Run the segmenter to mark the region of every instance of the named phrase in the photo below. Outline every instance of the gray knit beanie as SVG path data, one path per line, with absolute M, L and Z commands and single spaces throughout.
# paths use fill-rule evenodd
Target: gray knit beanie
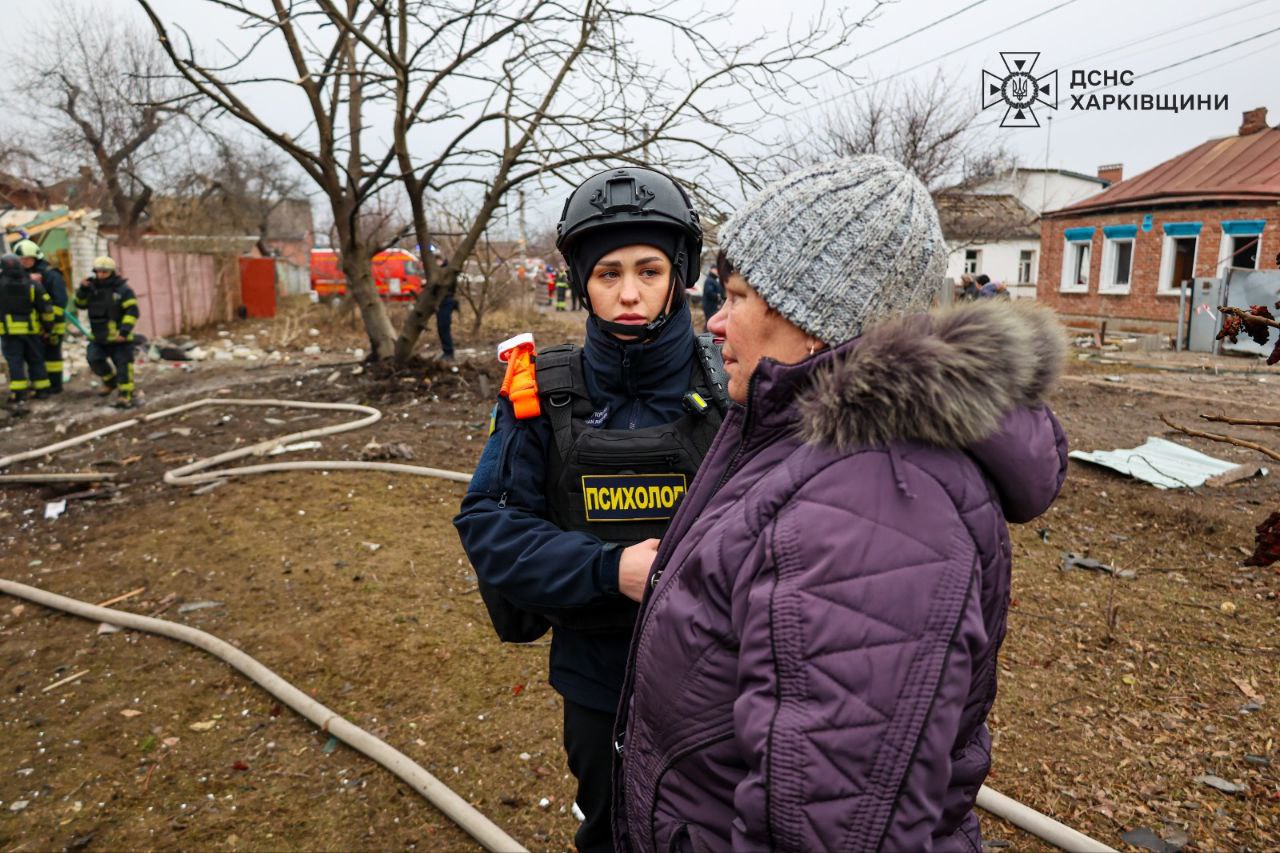
M 790 174 L 764 188 L 733 215 L 720 230 L 719 243 L 733 267 L 770 306 L 802 330 L 828 344 L 843 343 L 860 334 L 865 322 L 927 307 L 945 271 L 947 251 L 933 202 L 925 186 L 900 163 L 873 154 L 821 163 Z

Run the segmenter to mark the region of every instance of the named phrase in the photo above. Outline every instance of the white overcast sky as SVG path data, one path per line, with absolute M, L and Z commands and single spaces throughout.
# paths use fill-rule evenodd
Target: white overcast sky
M 866 85 L 885 80 L 926 83 L 939 73 L 956 100 L 975 111 L 980 104 L 981 69 L 1000 70 L 999 51 L 1040 51 L 1036 74 L 1059 68 L 1061 90 L 1066 93 L 1070 68 L 1128 69 L 1135 73 L 1135 83 L 1131 93 L 1228 95 L 1230 109 L 1216 112 L 1071 112 L 1064 96 L 1053 120 L 1051 141 L 1045 128 L 999 129 L 1000 106 L 983 113 L 973 130 L 1009 147 L 1025 166 L 1044 166 L 1048 141 L 1048 165 L 1093 174 L 1100 163 L 1120 162 L 1128 178 L 1210 138 L 1235 133 L 1243 110 L 1264 105 L 1270 109 L 1269 124 L 1280 124 L 1280 0 L 1137 0 L 901 0 L 890 5 L 846 48 L 847 69 Z M 786 27 L 780 6 L 800 20 L 819 11 L 821 0 L 708 0 L 709 8 L 732 8 L 732 39 L 759 32 L 763 41 Z M 233 41 L 237 35 L 222 16 L 206 23 L 198 0 L 158 0 L 160 13 L 189 27 L 193 37 L 213 48 L 219 39 Z M 844 88 L 829 76 L 815 79 L 816 93 L 801 99 L 800 110 L 772 129 L 778 134 L 803 132 L 804 122 L 821 123 L 824 113 L 840 109 Z M 6 22 L 11 25 L 45 15 L 43 4 L 4 0 Z M 133 0 L 97 0 L 97 4 L 146 28 Z M 534 210 L 558 212 L 559 200 L 529 199 Z M 882 46 L 948 15 L 955 16 L 889 47 Z M 16 43 L 9 39 L 0 50 L 0 64 L 11 55 Z M 1249 42 L 1197 59 L 1191 57 L 1250 38 Z M 868 9 L 868 2 L 844 3 L 852 15 Z M 1147 71 L 1183 63 L 1151 75 Z

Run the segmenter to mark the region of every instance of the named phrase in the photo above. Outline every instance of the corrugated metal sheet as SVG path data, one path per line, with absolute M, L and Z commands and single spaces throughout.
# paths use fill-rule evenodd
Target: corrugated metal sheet
M 1162 489 L 1199 487 L 1209 479 L 1238 467 L 1238 463 L 1220 460 L 1170 441 L 1156 437 L 1149 437 L 1145 443 L 1137 448 L 1108 451 L 1072 451 L 1069 457 L 1100 465 L 1151 484 Z
M 1245 136 L 1235 136 L 1210 140 L 1139 175 L 1119 183 L 1096 195 L 1046 215 L 1055 216 L 1165 202 L 1180 202 L 1222 200 L 1265 202 L 1280 199 L 1280 128 L 1270 128 Z

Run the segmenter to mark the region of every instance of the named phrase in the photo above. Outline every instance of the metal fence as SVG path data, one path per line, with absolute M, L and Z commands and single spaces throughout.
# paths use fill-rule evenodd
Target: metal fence
M 172 335 L 229 318 L 233 307 L 225 294 L 237 291 L 238 275 L 233 264 L 220 263 L 221 259 L 211 254 L 173 253 L 143 247 L 112 245 L 112 255 L 117 263 L 120 275 L 128 280 L 139 301 L 140 317 L 137 329 L 150 338 Z M 227 282 L 227 276 L 237 276 L 237 281 Z

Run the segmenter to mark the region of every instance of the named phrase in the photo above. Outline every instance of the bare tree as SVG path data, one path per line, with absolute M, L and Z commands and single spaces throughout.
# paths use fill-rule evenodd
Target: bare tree
M 993 142 L 990 136 L 973 131 L 974 113 L 963 99 L 956 99 L 946 81 L 940 75 L 925 85 L 866 86 L 850 94 L 846 106 L 825 116 L 820 125 L 796 144 L 799 159 L 810 162 L 829 158 L 879 153 L 905 164 L 932 192 L 960 189 L 1010 170 L 1014 159 L 1003 145 Z
M 168 62 L 158 44 L 105 9 L 55 3 L 46 19 L 52 23 L 36 32 L 31 40 L 40 49 L 28 51 L 12 66 L 16 71 L 15 88 L 23 114 L 39 121 L 39 145 L 28 144 L 50 176 L 64 177 L 77 171 L 81 178 L 81 194 L 96 206 L 111 210 L 117 219 L 121 242 L 139 240 L 153 191 L 150 179 L 154 166 L 178 145 L 176 119 L 183 114 L 191 91 L 164 77 Z
M 733 40 L 727 16 L 674 8 L 665 0 L 637 3 L 620 0 L 444 0 L 204 0 L 205 12 L 233 12 L 249 40 L 218 61 L 200 54 L 184 32 L 176 40 L 149 0 L 140 0 L 178 73 L 221 111 L 252 127 L 298 162 L 329 200 L 344 268 L 363 316 L 375 357 L 409 358 L 426 321 L 515 189 L 531 183 L 558 188 L 606 165 L 654 163 L 678 174 L 713 203 L 756 183 L 755 170 L 741 155 L 769 100 L 785 102 L 804 89 L 795 74 L 819 66 L 839 72 L 830 59 L 862 23 L 828 15 L 773 39 Z M 466 188 L 474 195 L 476 212 L 448 265 L 415 303 L 397 340 L 369 277 L 369 259 L 375 248 L 359 227 L 360 210 L 396 184 L 411 211 L 411 235 L 420 247 L 430 244 L 432 231 L 426 212 L 431 196 Z M 310 121 L 292 132 L 265 118 L 248 100 L 254 87 L 305 101 Z M 716 169 L 734 177 L 731 187 L 720 186 L 708 178 Z M 288 67 L 262 70 L 278 57 L 287 57 Z
M 253 234 L 261 255 L 271 255 L 270 238 L 273 227 L 288 205 L 309 204 L 302 195 L 303 178 L 278 149 L 261 141 L 247 142 L 209 132 L 206 139 L 210 149 L 186 162 L 182 171 L 170 178 L 164 200 L 157 200 L 151 222 L 162 231 L 216 234 Z

